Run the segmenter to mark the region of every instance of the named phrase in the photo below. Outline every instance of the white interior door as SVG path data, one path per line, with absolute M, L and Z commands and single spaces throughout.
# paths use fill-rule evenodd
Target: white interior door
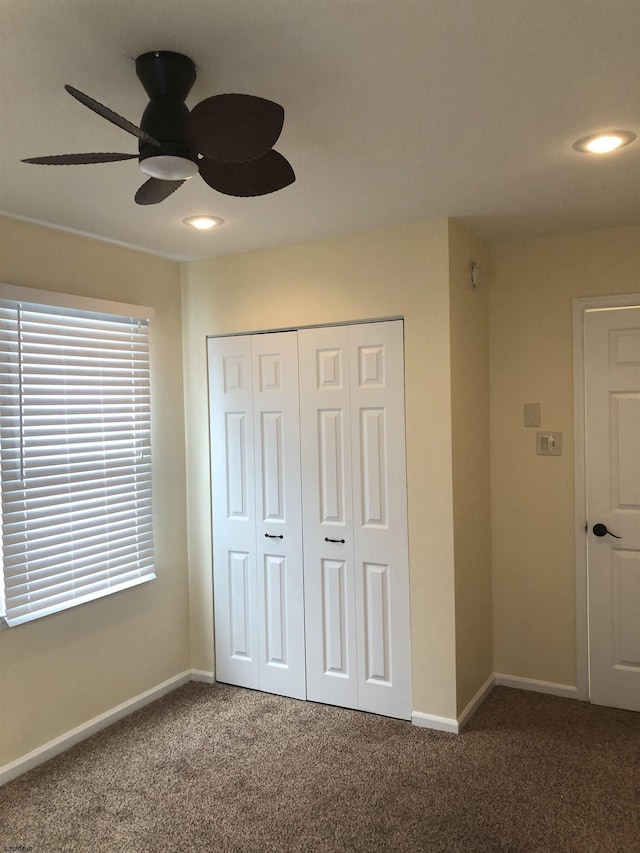
M 257 612 L 260 690 L 305 699 L 304 609 L 302 535 L 297 332 L 251 335 L 255 458 Z
M 216 678 L 220 681 L 256 689 L 260 687 L 256 563 L 256 532 L 253 423 L 253 396 L 251 342 L 250 336 L 209 339 L 208 345 L 209 391 L 212 474 L 215 645 L 216 655 Z
M 590 310 L 585 315 L 585 413 L 588 533 L 588 610 L 590 697 L 593 703 L 640 711 L 640 307 Z M 597 536 L 593 526 L 604 525 L 612 534 Z
M 407 538 L 403 338 L 402 321 L 395 321 L 299 331 L 301 407 L 307 671 L 307 698 L 402 718 L 411 717 L 409 597 Z
M 403 326 L 402 320 L 349 326 L 353 500 L 354 512 L 354 555 L 357 632 L 358 709 L 409 719 L 411 714 L 409 591 L 405 442 Z
M 307 676 L 307 699 L 352 708 L 357 708 L 355 591 L 351 459 L 351 437 L 348 327 L 340 326 L 299 331 L 299 358 L 303 492 L 305 602 Z

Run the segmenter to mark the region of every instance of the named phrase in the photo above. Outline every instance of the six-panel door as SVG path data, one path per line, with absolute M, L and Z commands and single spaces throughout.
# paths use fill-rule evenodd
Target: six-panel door
M 307 681 L 307 696 L 310 700 L 354 708 L 358 706 L 355 570 L 350 384 L 348 326 L 303 330 L 299 332 L 301 408 L 301 448 L 302 452 Z
M 386 322 L 303 330 L 299 332 L 300 367 L 307 673 L 307 692 L 310 699 L 403 718 L 411 715 L 409 603 L 404 408 L 403 321 Z
M 258 689 L 260 685 L 259 671 L 255 529 L 256 522 L 255 497 L 251 336 L 210 339 L 208 352 L 212 480 L 215 644 L 216 654 L 216 678 L 221 681 Z
M 358 709 L 408 719 L 411 715 L 411 694 L 409 590 L 405 440 L 403 321 L 349 325 L 353 496 L 358 675 Z
M 296 332 L 211 339 L 209 343 L 210 417 L 212 464 L 216 676 L 217 680 L 299 698 L 306 696 L 304 652 L 300 640 L 304 631 L 304 616 L 300 487 L 299 418 Z
M 410 655 L 404 414 L 403 322 L 394 321 L 209 340 L 209 355 L 214 521 L 214 578 L 217 680 L 403 718 L 410 718 Z
M 256 526 L 257 616 L 260 664 L 260 689 L 297 698 L 306 696 L 304 647 L 300 639 L 304 636 L 304 611 L 302 539 L 297 337 L 295 332 L 251 336 L 253 376 Z
M 640 307 L 588 311 L 585 322 L 586 414 L 588 541 L 588 606 L 590 669 L 590 698 L 593 703 L 640 711 Z M 595 536 L 592 526 L 603 523 L 613 535 Z

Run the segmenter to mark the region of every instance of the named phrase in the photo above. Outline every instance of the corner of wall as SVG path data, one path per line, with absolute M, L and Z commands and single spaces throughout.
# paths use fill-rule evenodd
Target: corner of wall
M 185 392 L 185 437 L 187 484 L 187 519 L 189 596 L 190 664 L 193 669 L 213 672 L 215 668 L 213 626 L 213 591 L 211 537 L 211 506 L 208 443 L 208 394 L 206 361 L 207 311 L 203 289 L 194 283 L 198 278 L 193 271 L 198 269 L 201 262 L 182 262 L 180 266 L 182 317 L 183 380 Z M 207 278 L 214 278 L 215 265 L 212 260 Z
M 457 221 L 449 220 L 449 273 L 451 372 L 454 541 L 456 635 L 456 686 L 458 715 L 465 709 L 493 672 L 490 482 L 489 368 L 489 250 L 486 243 L 468 231 Z M 471 262 L 476 264 L 479 281 L 471 279 Z
M 495 670 L 510 681 L 572 689 L 577 677 L 574 421 L 573 299 L 638 292 L 640 288 L 640 227 L 636 226 L 582 233 L 552 236 L 492 245 L 493 293 L 491 304 L 491 402 L 494 648 Z M 536 456 L 535 429 L 523 427 L 523 403 L 536 401 L 541 404 L 541 428 L 564 431 L 563 456 L 551 458 Z

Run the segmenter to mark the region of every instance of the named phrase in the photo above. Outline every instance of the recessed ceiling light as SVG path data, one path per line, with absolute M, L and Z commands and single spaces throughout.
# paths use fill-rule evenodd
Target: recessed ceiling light
M 191 226 L 199 230 L 205 230 L 222 225 L 224 222 L 223 218 L 206 215 L 196 215 L 182 219 L 183 223 Z
M 595 134 L 582 138 L 573 144 L 573 148 L 578 151 L 586 153 L 594 153 L 599 154 L 608 153 L 633 142 L 636 138 L 636 134 L 630 131 L 622 130 L 613 130 L 603 133 Z

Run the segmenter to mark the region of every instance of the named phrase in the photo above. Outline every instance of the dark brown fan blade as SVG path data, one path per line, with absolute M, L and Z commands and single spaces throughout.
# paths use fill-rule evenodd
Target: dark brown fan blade
M 196 105 L 189 115 L 186 128 L 186 139 L 190 148 L 208 158 L 225 163 L 240 163 L 256 159 L 269 151 L 278 139 L 284 123 L 284 108 L 277 103 L 255 96 L 240 94 L 222 94 L 207 98 Z
M 54 155 L 24 159 L 20 162 L 35 164 L 52 165 L 68 165 L 93 164 L 111 162 L 133 159 L 137 159 L 138 155 L 134 154 L 114 153 L 83 153 L 77 154 Z
M 115 125 L 145 142 L 153 145 L 159 147 L 160 143 L 140 128 L 89 96 L 67 84 L 64 89 L 81 103 Z
M 143 205 L 155 204 L 161 202 L 178 189 L 184 182 L 183 180 L 162 180 L 154 178 L 149 178 L 138 190 L 135 196 L 135 203 Z
M 260 158 L 244 163 L 231 164 L 221 163 L 206 158 L 199 161 L 201 175 L 207 184 L 217 191 L 231 196 L 248 197 L 263 195 L 282 189 L 295 181 L 295 175 L 292 167 L 284 157 L 274 150 L 271 150 Z

